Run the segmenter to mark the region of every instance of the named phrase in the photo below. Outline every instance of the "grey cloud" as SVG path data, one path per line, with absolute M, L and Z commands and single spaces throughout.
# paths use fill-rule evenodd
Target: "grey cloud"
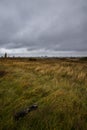
M 10 49 L 17 48 L 26 48 L 28 52 L 29 51 L 35 50 L 36 51 L 42 49 L 49 50 L 50 52 L 53 51 L 57 52 L 58 51 L 87 51 L 87 19 L 86 15 L 87 9 L 87 1 L 85 0 L 31 0 L 4 0 L 0 0 L 0 48 L 6 48 Z

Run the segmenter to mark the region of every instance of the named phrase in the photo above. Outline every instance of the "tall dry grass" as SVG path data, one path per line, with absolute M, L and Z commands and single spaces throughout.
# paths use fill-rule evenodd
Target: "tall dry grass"
M 87 61 L 84 60 L 84 62 L 79 60 L 72 61 L 71 59 L 41 59 L 43 60 L 38 59 L 34 61 L 35 60 L 21 59 L 2 59 L 4 60 L 0 60 L 0 130 L 86 130 L 87 128 Z M 28 114 L 26 117 L 22 118 L 17 122 L 14 121 L 13 118 L 14 113 L 21 110 L 34 103 L 38 103 L 38 109 Z

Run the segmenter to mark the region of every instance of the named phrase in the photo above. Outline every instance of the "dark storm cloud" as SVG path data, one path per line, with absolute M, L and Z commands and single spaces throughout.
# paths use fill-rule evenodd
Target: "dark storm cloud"
M 85 0 L 0 0 L 0 48 L 5 48 L 10 50 L 13 49 L 22 48 L 26 48 L 26 51 L 34 51 L 43 49 L 45 50 L 57 52 L 58 51 L 87 51 L 87 18 L 86 14 L 87 10 L 87 1 Z

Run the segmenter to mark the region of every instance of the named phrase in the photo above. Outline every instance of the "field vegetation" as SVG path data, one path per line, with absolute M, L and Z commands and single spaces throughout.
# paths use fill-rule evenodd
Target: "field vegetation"
M 20 59 L 14 58 L 1 58 L 0 61 L 0 130 L 87 130 L 87 60 L 86 58 L 82 59 L 78 58 L 64 58 L 36 59 L 30 58 L 32 59 L 26 58 L 25 59 L 19 58 Z M 13 118 L 15 113 L 33 104 L 37 104 L 38 105 L 38 109 L 27 114 L 25 117 L 21 118 L 17 121 L 16 122 Z

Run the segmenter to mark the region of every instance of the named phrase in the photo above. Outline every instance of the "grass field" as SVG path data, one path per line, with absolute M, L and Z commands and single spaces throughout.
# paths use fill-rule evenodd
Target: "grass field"
M 36 59 L 38 60 L 33 59 L 29 60 L 30 59 L 17 59 L 13 58 L 15 59 L 0 59 L 0 130 L 87 130 L 87 61 L 84 57 L 84 59 L 51 59 Z M 38 109 L 27 114 L 24 118 L 21 118 L 17 121 L 13 120 L 13 114 L 29 106 L 33 104 L 38 104 Z

